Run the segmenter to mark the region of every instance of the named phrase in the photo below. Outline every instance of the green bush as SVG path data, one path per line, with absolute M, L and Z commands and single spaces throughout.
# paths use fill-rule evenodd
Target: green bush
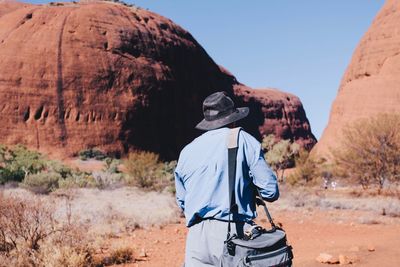
M 39 193 L 46 194 L 52 191 L 53 191 L 59 187 L 59 181 L 63 179 L 61 175 L 59 173 L 53 172 L 43 172 L 35 174 L 31 174 L 26 177 L 25 178 L 22 183 L 23 187 L 24 187 L 36 193 Z
M 7 168 L 1 168 L 0 171 L 0 184 L 3 184 L 9 182 L 18 182 L 22 181 L 25 175 L 25 173 L 21 170 L 14 171 Z
M 105 159 L 105 166 L 104 170 L 105 172 L 114 173 L 120 173 L 119 166 L 121 162 L 120 161 L 120 160 L 108 157 L 108 158 Z
M 58 161 L 48 161 L 45 163 L 46 169 L 49 172 L 54 172 L 60 174 L 63 179 L 64 177 L 64 179 L 73 175 L 73 170 L 69 167 L 65 165 Z
M 96 182 L 94 178 L 91 173 L 83 172 L 76 171 L 74 172 L 73 172 L 68 176 L 64 179 L 59 180 L 59 188 L 67 189 L 72 188 L 96 187 Z
M 99 150 L 94 148 L 89 148 L 91 149 L 84 150 L 79 152 L 79 158 L 84 161 L 90 159 L 103 160 L 107 158 L 107 155 L 103 152 Z
M 295 162 L 295 157 L 299 154 L 300 147 L 297 143 L 293 143 L 289 140 L 281 140 L 277 142 L 274 135 L 264 136 L 262 146 L 265 152 L 264 156 L 266 160 L 270 166 L 275 172 L 279 181 L 283 181 L 284 173 L 285 169 L 290 168 L 288 167 L 293 167 Z
M 18 145 L 12 148 L 4 146 L 0 146 L 0 184 L 4 184 L 5 182 L 12 181 L 20 182 L 28 175 L 37 173 L 41 171 L 45 168 L 45 161 L 40 153 L 33 151 L 28 150 L 25 146 Z

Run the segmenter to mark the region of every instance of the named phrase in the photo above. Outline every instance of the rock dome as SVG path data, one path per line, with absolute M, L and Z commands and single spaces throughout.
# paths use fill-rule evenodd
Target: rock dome
M 355 51 L 343 78 L 336 98 L 332 106 L 330 115 L 329 122 L 316 148 L 316 152 L 323 154 L 329 154 L 330 149 L 336 148 L 340 145 L 340 141 L 343 129 L 349 124 L 361 118 L 372 116 L 382 113 L 400 113 L 400 1 L 394 0 L 389 0 L 385 4 L 374 20 L 372 24 L 363 37 Z
M 193 128 L 202 117 L 201 105 L 204 98 L 215 91 L 225 90 L 243 104 L 250 103 L 254 108 L 250 121 L 246 122 L 258 137 L 265 133 L 276 132 L 278 136 L 298 141 L 309 149 L 316 143 L 299 98 L 278 91 L 252 90 L 236 81 L 234 77 L 214 62 L 206 52 L 188 32 L 168 19 L 150 11 L 117 3 L 96 1 L 92 2 L 54 3 L 46 5 L 33 5 L 4 1 L 0 5 L 0 100 L 0 143 L 9 144 L 21 143 L 46 152 L 56 152 L 66 156 L 74 155 L 81 150 L 93 147 L 118 155 L 133 149 L 141 149 L 158 152 L 165 158 L 176 158 L 181 148 L 200 133 Z M 268 113 L 272 109 L 276 109 L 275 114 Z

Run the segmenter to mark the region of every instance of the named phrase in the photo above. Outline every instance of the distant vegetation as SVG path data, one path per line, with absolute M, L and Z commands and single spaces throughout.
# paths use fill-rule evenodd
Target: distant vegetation
M 150 152 L 136 152 L 129 154 L 128 158 L 122 162 L 125 164 L 126 174 L 120 170 L 121 161 L 117 159 L 111 158 L 99 150 L 93 149 L 84 150 L 78 154 L 81 160 L 95 159 L 103 161 L 104 166 L 102 170 L 97 171 L 85 172 L 71 168 L 58 161 L 49 160 L 41 154 L 37 152 L 29 150 L 23 146 L 19 146 L 12 147 L 0 146 L 0 185 L 6 183 L 25 188 L 37 193 L 47 194 L 60 188 L 69 188 L 96 187 L 101 189 L 112 188 L 127 185 L 136 186 L 143 189 L 160 191 L 165 189 L 173 193 L 173 172 L 177 161 L 169 162 L 163 162 L 158 159 L 158 155 Z
M 176 161 L 166 162 L 161 162 L 158 155 L 154 153 L 150 152 L 145 152 L 137 151 L 139 152 L 130 153 L 128 157 L 124 162 L 124 165 L 129 175 L 127 179 L 128 184 L 134 185 L 143 188 L 147 189 L 160 190 L 166 187 L 169 191 L 173 190 L 174 177 L 173 173 L 176 166 Z
M 283 182 L 284 174 L 286 169 L 295 165 L 295 159 L 299 154 L 300 150 L 300 146 L 296 143 L 289 140 L 283 140 L 277 141 L 274 135 L 271 134 L 263 138 L 262 147 L 265 152 L 265 158 L 268 163 L 272 169 L 276 172 L 277 177 L 279 181 Z
M 289 140 L 279 140 L 273 135 L 264 136 L 262 144 L 265 159 L 276 174 L 280 182 L 296 186 L 313 185 L 320 185 L 326 188 L 331 185 L 335 187 L 337 181 L 343 181 L 348 184 L 360 184 L 364 189 L 375 187 L 381 190 L 387 185 L 400 185 L 400 115 L 393 115 L 383 114 L 373 118 L 363 119 L 348 126 L 344 132 L 341 149 L 333 152 L 333 159 L 328 161 L 322 158 L 318 158 L 301 149 L 299 145 Z M 103 169 L 95 171 L 82 171 L 71 168 L 58 161 L 50 160 L 39 153 L 28 149 L 20 145 L 9 147 L 0 145 L 0 185 L 5 183 L 26 188 L 36 193 L 46 194 L 61 188 L 72 188 L 93 187 L 103 189 L 125 186 L 133 186 L 150 191 L 168 191 L 174 194 L 174 171 L 177 161 L 165 162 L 160 160 L 156 153 L 140 151 L 131 152 L 125 159 L 121 160 L 109 157 L 100 150 L 93 148 L 81 151 L 78 156 L 83 162 L 92 159 L 103 162 Z M 294 167 L 291 171 L 285 177 L 286 169 Z
M 55 206 L 50 203 L 33 197 L 25 199 L 14 196 L 4 196 L 0 191 L 0 267 L 6 267 L 10 266 L 21 267 L 31 266 L 44 267 L 50 266 L 99 267 L 131 262 L 135 261 L 132 248 L 128 247 L 123 247 L 111 248 L 105 253 L 103 252 L 99 253 L 99 247 L 103 246 L 104 238 L 101 232 L 95 235 L 92 233 L 88 232 L 88 225 L 83 224 L 74 219 L 72 215 L 67 210 L 67 220 L 58 220 Z
M 303 149 L 296 143 L 289 140 L 283 140 L 277 141 L 275 135 L 269 135 L 263 137 L 262 147 L 264 151 L 265 160 L 275 172 L 279 182 L 299 186 L 321 184 L 323 180 L 321 180 L 331 176 L 329 172 L 330 168 L 324 159 L 316 159 L 311 156 L 309 152 Z M 284 176 L 286 168 L 295 168 L 289 175 Z
M 101 151 L 97 149 L 91 148 L 89 149 L 80 151 L 79 154 L 79 158 L 82 160 L 96 159 L 97 160 L 103 160 L 107 158 L 107 155 Z
M 377 116 L 360 120 L 350 125 L 344 130 L 342 144 L 340 149 L 333 152 L 337 176 L 349 179 L 359 184 L 365 189 L 371 186 L 377 186 L 381 190 L 386 183 L 400 183 L 400 115 L 396 114 L 381 114 Z
M 325 187 L 331 186 L 335 187 L 338 181 L 351 185 L 361 185 L 363 189 L 376 188 L 380 191 L 387 185 L 397 189 L 400 183 L 400 115 L 396 114 L 381 114 L 375 117 L 362 119 L 347 126 L 340 141 L 340 148 L 332 152 L 333 157 L 329 160 L 311 155 L 306 151 L 299 149 L 297 145 L 287 140 L 276 141 L 275 137 L 271 135 L 264 137 L 262 144 L 265 152 L 265 159 L 276 173 L 280 182 L 285 182 L 292 185 L 321 185 Z M 284 178 L 285 168 L 295 167 L 288 176 Z

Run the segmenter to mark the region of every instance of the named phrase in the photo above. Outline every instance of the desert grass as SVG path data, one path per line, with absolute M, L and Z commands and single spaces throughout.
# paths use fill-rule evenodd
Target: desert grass
M 348 187 L 338 188 L 334 190 L 330 189 L 325 190 L 318 187 L 281 187 L 281 196 L 277 204 L 273 205 L 274 209 L 278 210 L 313 209 L 318 208 L 316 209 L 328 210 L 332 209 L 339 210 L 350 210 L 371 212 L 376 215 L 382 215 L 392 217 L 400 217 L 400 199 L 397 195 L 387 194 L 369 194 L 365 192 L 358 194 L 354 193 L 355 188 Z
M 0 198 L 0 266 L 61 266 L 92 266 L 92 259 L 93 247 L 90 245 L 89 236 L 85 234 L 85 230 L 81 225 L 61 222 L 57 221 L 54 216 L 54 206 L 39 199 L 33 198 L 28 201 L 16 196 L 5 196 L 1 193 Z
M 112 190 L 82 189 L 58 190 L 48 195 L 38 195 L 21 188 L 9 188 L 0 190 L 0 266 L 104 266 L 125 263 L 134 261 L 133 249 L 127 245 L 121 245 L 117 247 L 109 247 L 109 240 L 129 235 L 136 229 L 162 225 L 176 221 L 179 217 L 172 195 L 168 193 L 144 192 L 132 187 L 125 187 Z
M 144 227 L 155 226 L 175 222 L 179 216 L 173 196 L 168 193 L 152 192 L 144 192 L 137 188 L 133 187 L 122 187 L 117 189 L 107 190 L 102 190 L 95 188 L 80 188 L 65 190 L 58 190 L 48 195 L 36 195 L 26 190 L 19 188 L 12 188 L 3 190 L 4 196 L 13 196 L 28 200 L 35 198 L 48 203 L 53 203 L 55 218 L 60 221 L 75 221 L 90 226 L 89 230 L 97 234 L 108 235 L 117 234 L 133 230 L 139 227 Z

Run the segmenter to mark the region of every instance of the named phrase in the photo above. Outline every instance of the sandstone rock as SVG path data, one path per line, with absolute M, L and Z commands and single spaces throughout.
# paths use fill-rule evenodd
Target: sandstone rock
M 346 125 L 360 118 L 371 116 L 381 113 L 387 113 L 400 112 L 400 93 L 398 84 L 400 83 L 400 35 L 398 34 L 400 22 L 400 2 L 396 0 L 388 0 L 385 4 L 360 42 L 354 53 L 350 63 L 344 75 L 336 98 L 332 106 L 330 115 L 329 122 L 315 150 L 319 154 L 329 154 L 329 148 L 337 148 L 340 144 L 340 140 L 342 132 Z
M 29 5 L 18 3 L 0 2 L 0 125 L 0 143 L 9 144 L 21 143 L 45 152 L 57 152 L 63 156 L 73 155 L 81 150 L 94 147 L 116 155 L 126 153 L 133 149 L 140 149 L 158 152 L 165 158 L 176 158 L 183 146 L 201 133 L 193 128 L 202 118 L 201 103 L 206 96 L 218 90 L 228 91 L 239 103 L 252 106 L 251 115 L 245 123 L 253 134 L 257 134 L 259 138 L 265 133 L 275 133 L 278 137 L 294 139 L 309 150 L 316 142 L 300 101 L 296 96 L 273 90 L 253 90 L 239 83 L 233 75 L 216 64 L 190 34 L 167 18 L 143 9 L 110 2 L 89 2 L 65 3 L 57 5 Z
M 359 260 L 358 256 L 354 254 L 346 255 L 341 254 L 340 256 L 339 254 L 339 258 L 340 264 L 344 265 L 347 264 L 353 264 L 359 262 Z
M 320 253 L 318 257 L 317 256 L 316 261 L 321 262 L 319 263 L 333 264 L 337 264 L 339 263 L 339 259 L 338 259 L 327 253 Z
M 12 1 L 4 0 L 0 0 L 0 17 L 8 13 L 20 8 L 24 7 L 28 7 L 30 5 L 28 4 Z
M 375 246 L 371 244 L 370 243 L 367 247 L 367 250 L 371 252 L 375 251 Z
M 350 261 L 348 257 L 344 255 L 340 254 L 339 257 L 339 263 L 342 265 L 350 264 Z
M 147 254 L 145 249 L 143 248 L 142 248 L 139 254 L 139 257 L 147 257 Z
M 316 144 L 315 138 L 311 131 L 310 125 L 306 116 L 304 109 L 300 100 L 297 96 L 274 89 L 270 88 L 264 89 L 252 89 L 246 86 L 240 84 L 234 86 L 235 95 L 240 98 L 236 101 L 240 104 L 245 105 L 250 107 L 251 113 L 247 120 L 243 120 L 243 126 L 257 136 L 257 132 L 261 136 L 270 134 L 274 134 L 281 139 L 290 139 L 295 141 L 305 148 L 309 150 Z M 252 129 L 255 125 L 259 127 Z

